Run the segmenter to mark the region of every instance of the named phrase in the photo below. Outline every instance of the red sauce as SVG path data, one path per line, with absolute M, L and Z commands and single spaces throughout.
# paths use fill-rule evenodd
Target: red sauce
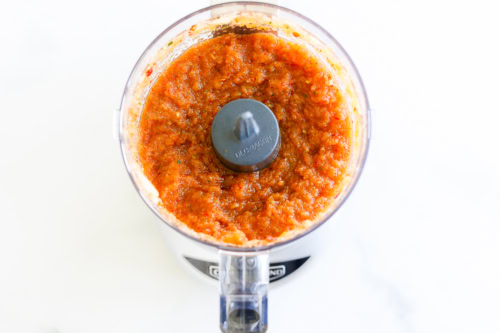
M 251 240 L 273 241 L 285 232 L 301 227 L 305 221 L 313 220 L 330 205 L 341 190 L 340 184 L 345 174 L 351 151 L 351 123 L 342 92 L 331 83 L 331 75 L 314 55 L 301 46 L 271 34 L 257 33 L 246 35 L 228 34 L 202 42 L 192 47 L 171 63 L 155 82 L 145 104 L 140 123 L 140 157 L 146 175 L 158 191 L 163 205 L 182 222 L 195 231 L 212 236 L 221 241 L 240 245 Z M 226 103 L 239 98 L 251 98 L 265 103 L 274 113 L 279 123 L 282 141 L 278 157 L 267 169 L 253 173 L 237 173 L 225 167 L 217 158 L 212 148 L 210 130 L 215 115 Z

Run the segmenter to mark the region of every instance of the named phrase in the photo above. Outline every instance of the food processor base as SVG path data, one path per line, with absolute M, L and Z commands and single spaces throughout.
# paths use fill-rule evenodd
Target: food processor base
M 219 259 L 218 250 L 214 248 L 191 240 L 185 237 L 170 227 L 160 220 L 158 221 L 159 226 L 166 241 L 167 246 L 175 255 L 179 261 L 188 271 L 209 283 L 216 284 L 218 279 L 219 269 L 218 263 Z M 269 282 L 273 283 L 279 281 L 288 281 L 293 273 L 299 272 L 301 267 L 307 267 L 306 263 L 319 248 L 324 243 L 322 239 L 324 234 L 320 232 L 313 232 L 292 243 L 270 250 Z

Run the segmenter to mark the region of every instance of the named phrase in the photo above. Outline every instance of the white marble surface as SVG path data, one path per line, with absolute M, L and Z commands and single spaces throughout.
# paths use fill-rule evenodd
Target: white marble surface
M 373 141 L 366 169 L 355 192 L 333 221 L 317 231 L 331 234 L 331 242 L 298 273 L 294 281 L 271 289 L 270 332 L 430 332 L 500 332 L 500 216 L 499 97 L 500 58 L 498 9 L 494 1 L 362 1 L 309 1 L 282 1 L 284 5 L 301 12 L 323 25 L 342 43 L 354 59 L 366 83 L 374 112 Z M 217 290 L 186 273 L 167 250 L 152 215 L 135 192 L 127 176 L 111 131 L 112 111 L 117 108 L 126 79 L 139 54 L 160 31 L 180 17 L 205 5 L 207 1 L 5 1 L 0 12 L 0 89 L 1 111 L 0 152 L 0 331 L 54 333 L 217 332 Z

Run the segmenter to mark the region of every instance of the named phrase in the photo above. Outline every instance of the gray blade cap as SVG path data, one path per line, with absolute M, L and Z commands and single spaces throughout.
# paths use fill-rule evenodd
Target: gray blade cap
M 281 141 L 278 122 L 272 111 L 264 104 L 258 101 L 251 99 L 238 99 L 227 104 L 219 110 L 212 123 L 211 134 L 213 147 L 216 154 L 224 165 L 233 170 L 243 172 L 249 172 L 261 170 L 269 165 L 276 157 L 279 151 Z

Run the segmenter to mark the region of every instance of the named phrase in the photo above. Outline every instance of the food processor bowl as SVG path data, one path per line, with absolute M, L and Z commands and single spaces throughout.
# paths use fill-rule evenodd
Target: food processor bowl
M 268 326 L 267 313 L 267 292 L 269 281 L 269 250 L 289 244 L 310 233 L 330 218 L 348 197 L 355 185 L 363 168 L 368 149 L 370 133 L 370 115 L 367 95 L 357 69 L 343 48 L 328 32 L 313 21 L 294 11 L 271 4 L 252 2 L 230 2 L 201 9 L 179 20 L 163 31 L 147 48 L 139 59 L 132 71 L 123 94 L 119 115 L 119 137 L 122 155 L 132 182 L 145 202 L 158 217 L 169 226 L 191 240 L 216 248 L 219 252 L 220 314 L 220 327 L 223 332 L 265 332 Z M 139 136 L 139 124 L 144 104 L 151 88 L 160 74 L 180 55 L 192 46 L 202 41 L 228 33 L 247 34 L 255 32 L 267 32 L 296 43 L 302 44 L 330 69 L 338 89 L 342 90 L 346 97 L 352 122 L 352 152 L 341 192 L 326 211 L 314 220 L 304 224 L 302 228 L 288 232 L 273 242 L 251 241 L 239 246 L 222 242 L 214 238 L 190 229 L 162 206 L 158 192 L 144 174 L 138 152 Z

